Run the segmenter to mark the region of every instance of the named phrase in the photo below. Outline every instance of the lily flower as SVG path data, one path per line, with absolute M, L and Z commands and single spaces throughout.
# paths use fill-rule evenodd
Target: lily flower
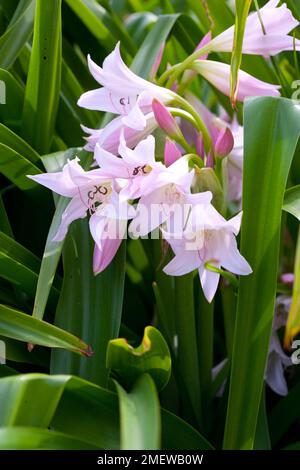
M 146 179 L 150 174 L 159 172 L 163 168 L 163 164 L 155 161 L 155 140 L 153 136 L 148 136 L 147 139 L 140 141 L 133 151 L 126 144 L 124 133 L 121 133 L 118 152 L 121 158 L 118 157 L 106 151 L 97 144 L 94 155 L 97 162 L 105 174 L 117 180 L 122 188 L 119 194 L 121 200 L 126 200 L 139 198 L 143 193 Z M 151 175 L 153 179 L 156 175 Z
M 153 112 L 145 114 L 146 124 L 143 130 L 139 130 L 133 129 L 124 125 L 122 116 L 118 116 L 111 121 L 102 129 L 91 129 L 82 125 L 82 128 L 89 136 L 85 138 L 87 142 L 84 148 L 88 151 L 94 152 L 96 145 L 97 144 L 105 150 L 117 155 L 119 146 L 121 133 L 123 132 L 127 143 L 128 147 L 132 148 L 136 146 L 140 141 L 144 139 L 156 129 L 158 125 Z
M 115 189 L 115 185 L 113 181 L 109 176 L 105 175 L 101 169 L 97 169 L 85 172 L 79 163 L 79 158 L 67 162 L 61 172 L 40 174 L 28 177 L 60 195 L 71 199 L 63 214 L 60 226 L 53 240 L 60 241 L 64 239 L 67 233 L 70 224 L 77 219 L 85 218 L 89 214 L 90 216 L 89 223 L 91 234 L 100 251 L 103 251 L 102 241 L 106 238 L 110 240 L 114 240 L 124 233 L 122 221 L 126 221 L 135 215 L 134 208 L 125 202 L 121 201 Z
M 184 226 L 192 206 L 196 204 L 209 204 L 212 198 L 212 193 L 209 191 L 196 194 L 191 194 L 191 186 L 194 176 L 194 170 L 190 171 L 188 161 L 185 157 L 181 157 L 167 168 L 165 167 L 152 178 L 151 175 L 145 179 L 145 183 L 142 194 L 136 209 L 136 216 L 131 222 L 128 230 L 132 236 L 136 238 L 144 236 L 151 232 L 167 221 L 171 227 L 176 227 L 178 231 Z
M 151 109 L 152 100 L 156 97 L 164 103 L 172 102 L 172 95 L 170 91 L 152 83 L 138 76 L 129 69 L 122 59 L 120 52 L 120 43 L 118 43 L 112 53 L 107 56 L 103 63 L 102 69 L 88 55 L 88 63 L 90 71 L 94 78 L 103 87 L 98 89 L 86 92 L 80 98 L 78 102 L 79 106 L 89 109 L 103 111 L 121 115 L 123 124 L 133 129 L 142 130 L 146 127 L 146 123 L 145 113 Z
M 247 275 L 252 272 L 251 268 L 243 256 L 239 253 L 235 237 L 238 233 L 240 229 L 241 219 L 241 213 L 229 220 L 225 220 L 211 204 L 207 205 L 202 205 L 198 204 L 193 207 L 185 228 L 182 233 L 175 234 L 162 230 L 164 237 L 170 244 L 174 252 L 175 256 L 168 265 L 164 268 L 164 272 L 169 275 L 180 276 L 198 269 L 200 280 L 204 294 L 208 301 L 211 302 L 216 292 L 219 282 L 220 274 L 207 269 L 206 265 L 208 263 L 216 268 L 224 268 L 233 273 L 241 275 Z
M 288 9 L 286 3 L 278 7 L 280 0 L 270 0 L 264 7 L 260 9 L 260 18 L 257 12 L 251 13 L 247 19 L 243 43 L 243 54 L 263 55 L 264 56 L 275 55 L 283 51 L 300 50 L 300 41 L 288 35 L 294 29 L 300 24 L 293 16 L 292 12 Z M 233 47 L 234 29 L 234 25 L 217 36 L 209 43 L 209 48 L 210 52 L 232 52 Z
M 230 65 L 220 62 L 209 60 L 195 60 L 192 66 L 192 69 L 201 75 L 217 89 L 227 96 L 230 96 Z M 243 102 L 247 96 L 280 96 L 279 90 L 281 86 L 271 84 L 260 80 L 241 70 L 240 69 L 238 79 L 238 85 L 237 100 Z

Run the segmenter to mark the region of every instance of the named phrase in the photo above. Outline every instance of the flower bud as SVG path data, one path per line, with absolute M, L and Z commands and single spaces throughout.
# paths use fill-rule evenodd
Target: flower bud
M 197 154 L 202 158 L 200 159 L 204 159 L 205 154 L 204 143 L 203 138 L 201 133 L 199 133 L 196 138 L 196 150 Z
M 217 157 L 221 158 L 225 157 L 230 154 L 234 146 L 234 139 L 231 130 L 227 127 L 223 129 L 222 129 L 219 134 L 215 145 L 215 152 Z
M 157 99 L 153 99 L 152 103 L 152 107 L 154 114 L 156 120 L 160 128 L 170 137 L 178 141 L 182 141 L 183 137 L 182 133 L 175 119 L 171 114 L 167 108 Z
M 180 151 L 177 146 L 174 142 L 167 138 L 166 140 L 164 152 L 164 162 L 166 166 L 167 167 L 174 163 L 176 161 L 182 156 Z

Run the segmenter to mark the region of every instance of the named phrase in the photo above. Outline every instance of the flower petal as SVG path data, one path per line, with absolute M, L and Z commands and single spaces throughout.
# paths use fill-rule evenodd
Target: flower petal
M 54 241 L 62 241 L 65 237 L 67 233 L 69 225 L 74 221 L 78 219 L 84 218 L 86 216 L 87 208 L 83 203 L 80 197 L 77 196 L 72 199 L 63 213 L 61 223 L 59 228 L 53 240 Z

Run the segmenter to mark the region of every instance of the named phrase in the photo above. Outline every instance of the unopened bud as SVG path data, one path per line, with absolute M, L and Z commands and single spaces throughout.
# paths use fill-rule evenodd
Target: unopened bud
M 182 156 L 180 151 L 175 143 L 167 138 L 166 140 L 164 152 L 164 162 L 166 166 L 167 167 L 174 163 L 176 161 Z
M 223 158 L 230 154 L 234 146 L 234 139 L 231 130 L 227 127 L 223 127 L 219 132 L 215 145 L 215 153 L 217 157 L 222 158 Z
M 154 114 L 156 120 L 160 128 L 170 137 L 178 141 L 182 141 L 183 137 L 182 133 L 175 119 L 164 105 L 163 103 L 156 99 L 152 100 L 152 107 Z

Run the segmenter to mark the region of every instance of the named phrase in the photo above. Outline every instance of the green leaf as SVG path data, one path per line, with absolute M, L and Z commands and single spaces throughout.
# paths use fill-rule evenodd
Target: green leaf
M 0 231 L 0 276 L 9 281 L 20 288 L 29 295 L 34 297 L 37 283 L 40 260 L 28 250 L 11 238 Z M 58 299 L 59 291 L 53 286 L 50 296 L 52 307 Z
M 0 335 L 11 338 L 30 343 L 53 348 L 63 348 L 81 355 L 90 356 L 91 354 L 91 349 L 84 342 L 73 335 L 55 326 L 43 321 L 37 319 L 4 305 L 0 305 Z
M 286 190 L 284 198 L 283 209 L 285 211 L 291 214 L 297 218 L 299 221 L 300 219 L 300 185 L 297 185 Z
M 38 165 L 40 164 L 40 157 L 30 145 L 29 145 L 15 133 L 7 127 L 0 123 L 0 142 L 13 150 L 18 153 L 31 162 Z
M 63 241 L 60 242 L 52 241 L 60 225 L 62 215 L 69 202 L 69 198 L 60 197 L 55 200 L 57 201 L 56 208 L 48 234 L 39 273 L 35 298 L 33 313 L 33 317 L 40 319 L 43 318 L 49 295 L 55 275 L 61 254 L 63 245 Z M 72 159 L 80 153 L 80 149 L 74 148 L 66 151 L 53 153 L 42 157 L 42 160 L 47 172 L 55 172 L 60 171 L 68 159 Z
M 5 83 L 5 93 L 6 103 L 9 103 L 9 106 L 0 105 L 0 120 L 7 126 L 14 129 L 18 129 L 20 125 L 23 108 L 24 96 L 24 89 L 22 86 L 11 73 L 3 69 L 0 69 L 0 80 Z M 0 84 L 0 92 L 4 89 L 1 86 L 1 81 Z
M 27 178 L 27 175 L 35 175 L 41 173 L 41 170 L 30 161 L 28 160 L 22 155 L 6 145 L 0 142 L 0 172 L 4 175 L 20 189 L 23 190 L 28 190 L 33 188 L 37 188 L 37 183 Z
M 252 0 L 235 0 L 236 11 L 235 18 L 235 25 L 233 47 L 231 61 L 231 75 L 230 73 L 231 90 L 230 95 L 231 101 L 234 106 L 236 105 L 238 86 L 238 76 L 242 60 L 242 54 L 244 35 L 246 23 Z
M 155 385 L 152 379 L 148 374 L 144 374 L 138 379 L 129 394 L 124 390 L 121 385 L 115 382 L 119 398 L 121 434 L 121 450 L 156 450 L 160 448 L 161 434 L 161 420 L 159 402 Z
M 292 342 L 294 337 L 299 333 L 300 329 L 300 304 L 299 306 L 300 298 L 300 229 L 298 232 L 298 237 L 296 246 L 296 250 L 294 264 L 294 281 L 293 286 L 292 301 L 291 306 L 289 312 L 285 330 L 284 341 L 284 347 L 287 349 L 291 348 Z
M 94 352 L 93 358 L 86 359 L 76 359 L 66 352 L 53 351 L 51 368 L 53 373 L 71 373 L 82 377 L 104 386 L 107 384 L 108 374 L 105 361 L 108 341 L 118 336 L 122 312 L 125 269 L 126 246 L 124 241 L 111 264 L 100 275 L 94 276 L 92 271 L 94 242 L 91 237 L 87 220 L 74 222 L 65 241 L 63 250 L 64 280 L 56 315 L 55 324 L 82 338 L 92 345 Z
M 152 377 L 159 391 L 163 389 L 167 384 L 169 380 L 171 372 L 171 360 L 168 346 L 161 333 L 153 327 L 149 326 L 145 328 L 143 340 L 139 347 L 133 348 L 126 340 L 121 338 L 112 340 L 108 343 L 106 364 L 108 369 L 112 369 L 118 376 L 118 380 L 124 382 L 126 387 L 130 387 L 137 379 L 142 374 L 147 373 Z
M 77 377 L 65 376 L 50 376 L 42 374 L 28 374 L 9 377 L 0 380 L 0 393 L 7 406 L 0 411 L 6 422 L 10 422 L 15 425 L 32 427 L 50 426 L 53 431 L 60 432 L 71 436 L 75 439 L 86 442 L 98 448 L 107 449 L 120 449 L 119 419 L 118 412 L 118 399 L 116 394 Z M 162 410 L 163 448 L 173 450 L 179 449 L 203 450 L 212 448 L 210 444 L 194 429 L 182 420 L 171 413 Z M 1 393 L 2 385 L 7 393 Z
M 26 42 L 32 34 L 35 10 L 35 0 L 21 0 L 19 3 L 17 8 L 6 31 L 0 38 L 0 68 L 10 68 L 17 58 Z
M 154 26 L 143 42 L 131 65 L 131 69 L 136 73 L 144 78 L 148 78 L 149 74 L 162 45 L 167 39 L 169 35 L 173 32 L 176 37 L 188 53 L 191 53 L 198 43 L 201 36 L 201 31 L 193 20 L 185 14 L 173 14 L 171 15 L 161 15 L 157 20 Z
M 0 450 L 59 450 L 96 450 L 97 448 L 91 445 L 73 438 L 71 436 L 55 432 L 49 430 L 29 427 L 20 427 L 12 428 L 9 427 L 5 428 L 0 428 Z
M 105 10 L 94 0 L 66 0 L 66 2 L 69 6 L 80 19 L 87 28 L 96 38 L 106 50 L 110 51 L 116 42 L 114 37 L 104 22 L 102 21 Z
M 25 93 L 25 100 L 23 113 L 22 132 L 27 141 L 40 153 L 45 153 L 49 151 L 53 138 L 54 128 L 59 97 L 61 73 L 61 0 L 53 0 L 49 3 L 42 0 L 37 0 L 35 17 L 33 42 Z
M 239 290 L 228 407 L 224 441 L 224 449 L 253 449 L 255 432 L 264 382 L 264 376 L 275 305 L 280 238 L 282 206 L 288 174 L 300 132 L 300 110 L 291 100 L 264 97 L 246 100 L 244 121 L 245 135 L 245 153 L 243 205 L 243 220 L 241 236 L 241 253 L 246 258 L 253 270 L 253 274 L 241 277 Z

